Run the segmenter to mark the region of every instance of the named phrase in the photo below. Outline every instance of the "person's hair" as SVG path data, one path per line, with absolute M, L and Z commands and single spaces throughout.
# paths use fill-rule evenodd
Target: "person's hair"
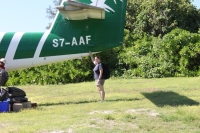
M 98 56 L 94 56 L 99 59 L 101 58 Z

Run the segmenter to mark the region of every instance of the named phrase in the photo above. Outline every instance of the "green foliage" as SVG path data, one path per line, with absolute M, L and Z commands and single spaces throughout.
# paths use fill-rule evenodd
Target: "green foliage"
M 51 84 L 60 84 L 73 83 L 87 81 L 91 80 L 93 78 L 91 70 L 92 70 L 90 63 L 91 64 L 92 64 L 89 58 L 85 58 L 81 60 L 79 59 L 78 59 L 70 61 L 66 61 L 52 64 L 43 66 L 30 68 L 22 70 L 14 71 L 9 73 L 9 80 L 7 84 L 8 85 L 16 85 L 21 84 L 19 85 L 34 84 L 38 84 L 42 85 Z
M 200 14 L 198 10 L 191 4 L 190 0 L 153 0 L 149 1 L 139 0 L 131 0 L 128 2 L 127 11 L 127 18 L 126 29 L 128 29 L 132 32 L 136 33 L 139 36 L 143 36 L 144 32 L 145 33 L 155 36 L 164 35 L 169 32 L 173 29 L 177 27 L 193 32 L 197 32 L 199 27 L 200 19 Z
M 200 35 L 195 33 L 191 33 L 187 31 L 178 29 L 177 29 L 166 35 L 163 40 L 163 45 L 165 45 L 166 49 L 164 52 L 164 53 L 169 55 L 171 60 L 172 60 L 176 68 L 176 76 L 195 76 L 199 75 L 197 73 L 199 69 L 199 60 L 200 52 L 199 54 L 200 48 L 200 44 L 199 46 L 200 40 Z
M 199 54 L 200 48 L 200 35 L 196 33 L 191 33 L 187 31 L 180 29 L 175 29 L 161 38 L 159 37 L 154 37 L 147 35 L 140 39 L 134 42 L 135 43 L 131 46 L 123 48 L 125 52 L 120 53 L 120 61 L 124 63 L 127 66 L 125 71 L 123 77 L 128 78 L 138 77 L 151 78 L 171 77 L 174 76 L 198 76 L 200 70 L 199 66 L 200 52 Z
M 124 46 L 118 56 L 119 60 L 120 70 L 118 69 L 116 73 L 119 72 L 121 77 L 127 78 L 142 77 L 147 78 L 181 76 L 195 76 L 199 75 L 199 66 L 198 61 L 199 55 L 197 51 L 199 51 L 199 46 L 195 43 L 199 42 L 199 35 L 190 33 L 191 32 L 195 32 L 197 33 L 200 21 L 200 12 L 193 6 L 189 0 L 176 0 L 172 1 L 168 0 L 155 0 L 151 1 L 135 0 L 129 0 L 127 8 L 127 15 L 124 40 Z M 193 52 L 194 57 L 187 58 L 182 54 L 189 54 L 187 48 L 190 43 L 192 48 L 194 43 L 195 45 Z M 182 29 L 174 29 L 179 26 Z M 197 36 L 195 37 L 190 39 L 190 36 Z M 185 29 L 187 30 L 180 30 Z
M 181 57 L 180 60 L 180 70 L 184 76 L 199 76 L 200 74 L 200 61 L 199 63 L 200 57 L 200 41 L 197 42 L 193 44 L 194 43 L 189 43 L 189 45 L 183 48 L 180 52 Z M 194 35 L 190 37 L 194 38 L 192 37 L 197 38 L 199 39 L 199 35 L 197 36 Z

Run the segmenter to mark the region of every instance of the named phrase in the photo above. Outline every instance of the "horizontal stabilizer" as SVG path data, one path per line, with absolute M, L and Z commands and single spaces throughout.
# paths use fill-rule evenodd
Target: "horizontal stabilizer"
M 56 8 L 58 9 L 62 16 L 69 20 L 82 20 L 90 18 L 99 19 L 105 19 L 105 10 L 102 8 L 98 7 L 83 3 L 69 0 L 65 2 L 68 4 L 65 6 L 57 6 Z

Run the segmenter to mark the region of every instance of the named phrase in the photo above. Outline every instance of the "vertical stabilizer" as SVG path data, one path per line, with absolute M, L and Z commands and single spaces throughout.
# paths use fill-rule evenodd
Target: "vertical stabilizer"
M 122 45 L 124 32 L 125 20 L 126 8 L 127 0 L 81 0 L 73 1 L 79 4 L 79 9 L 77 9 L 77 6 L 72 5 L 70 5 L 64 0 L 60 6 L 60 10 L 58 12 L 50 30 L 50 33 L 65 39 L 71 44 L 69 45 L 79 45 L 83 44 L 88 46 L 88 50 L 89 49 L 93 48 L 93 51 L 100 51 L 112 48 L 117 46 Z M 67 14 L 72 14 L 76 12 L 77 10 L 80 12 L 84 12 L 88 11 L 89 13 L 89 8 L 92 9 L 90 8 L 95 7 L 100 9 L 104 9 L 105 14 L 105 18 L 102 19 L 88 18 L 77 20 L 70 20 L 65 16 L 61 13 L 61 10 Z M 86 42 L 86 37 L 89 36 L 89 42 Z M 73 9 L 73 6 L 76 10 L 70 10 L 68 9 Z M 85 5 L 89 5 L 87 9 Z M 84 5 L 84 7 L 80 7 L 82 5 Z M 76 40 L 72 39 L 76 37 Z

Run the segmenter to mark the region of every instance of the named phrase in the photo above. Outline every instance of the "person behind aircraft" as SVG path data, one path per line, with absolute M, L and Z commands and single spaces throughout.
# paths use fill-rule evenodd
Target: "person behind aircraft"
M 6 61 L 5 58 L 1 58 L 0 61 L 0 68 L 4 69 L 5 71 L 5 65 Z
M 100 59 L 97 55 L 94 59 L 92 54 L 93 53 L 89 52 L 92 62 L 96 65 L 95 66 L 93 70 L 94 71 L 94 75 L 95 83 L 99 91 L 101 100 L 99 101 L 102 102 L 103 102 L 105 97 L 104 84 L 105 80 L 103 76 L 103 67 Z

